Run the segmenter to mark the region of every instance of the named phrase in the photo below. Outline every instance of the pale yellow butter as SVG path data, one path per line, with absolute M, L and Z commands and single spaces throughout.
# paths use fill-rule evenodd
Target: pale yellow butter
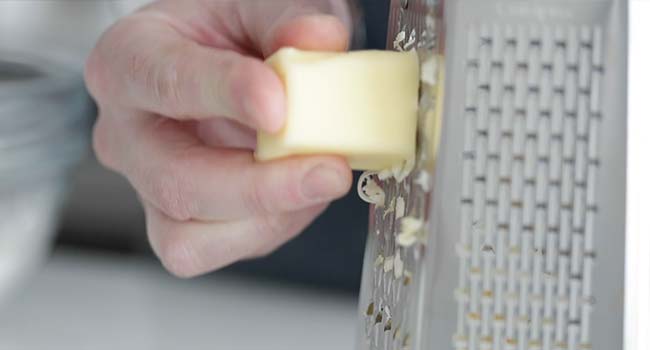
M 321 154 L 332 154 L 345 156 L 353 170 L 378 170 L 385 169 L 415 156 L 419 81 L 419 69 L 418 58 L 416 52 L 358 51 L 346 53 L 307 52 L 289 48 L 281 50 L 266 61 L 284 81 L 287 98 L 287 112 L 286 123 L 281 131 L 275 134 L 259 133 L 256 160 L 269 160 L 292 155 Z

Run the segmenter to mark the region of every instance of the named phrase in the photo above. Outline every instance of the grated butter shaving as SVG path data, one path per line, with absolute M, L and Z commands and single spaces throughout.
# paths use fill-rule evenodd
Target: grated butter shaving
M 404 286 L 408 286 L 411 282 L 413 276 L 411 272 L 409 270 L 405 269 L 404 272 L 404 277 L 403 284 Z
M 415 164 L 415 157 L 411 157 L 405 161 L 401 164 L 395 165 L 392 169 L 393 176 L 398 183 L 400 183 L 406 179 L 410 174 L 414 168 Z
M 416 42 L 416 38 L 417 34 L 415 29 L 413 29 L 410 34 L 408 42 L 404 44 L 404 49 L 407 50 L 411 48 Z
M 403 232 L 415 232 L 420 231 L 423 227 L 423 221 L 419 219 L 412 217 L 405 217 L 401 222 Z
M 426 26 L 431 30 L 435 30 L 436 22 L 436 18 L 431 15 L 430 14 L 426 16 L 425 21 Z
M 409 247 L 416 243 L 418 241 L 418 237 L 414 234 L 408 233 L 400 233 L 397 237 L 397 244 L 403 247 Z
M 419 186 L 421 187 L 424 192 L 430 192 L 430 188 L 429 184 L 430 178 L 429 174 L 425 171 L 420 171 L 417 176 L 414 182 Z
M 383 207 L 385 203 L 385 194 L 383 190 L 371 177 L 377 174 L 374 172 L 364 172 L 361 176 L 358 182 L 357 187 L 357 191 L 360 198 L 368 203 L 377 205 L 379 207 Z
M 391 312 L 389 306 L 385 306 L 383 311 L 387 315 L 385 316 L 389 319 L 392 318 Z
M 395 198 L 392 198 L 391 201 L 387 207 L 384 212 L 383 216 L 384 220 L 388 215 L 396 210 L 396 202 Z
M 424 223 L 420 220 L 416 218 L 412 217 L 406 217 L 401 220 L 401 230 L 396 239 L 398 245 L 405 247 L 410 247 L 421 239 L 422 239 L 422 235 Z
M 385 273 L 391 272 L 390 271 L 393 269 L 394 265 L 394 257 L 388 257 L 384 259 L 384 264 L 383 268 Z
M 393 176 L 392 169 L 385 169 L 381 171 L 380 171 L 377 176 L 379 180 L 381 180 L 383 181 L 388 179 Z
M 376 268 L 380 266 L 384 263 L 384 259 L 383 255 L 379 254 L 376 259 L 374 264 Z
M 404 264 L 401 258 L 399 250 L 396 253 L 394 260 L 394 275 L 396 279 L 398 279 L 402 277 L 404 269 Z
M 369 171 L 363 173 L 359 179 L 357 186 L 357 191 L 360 198 L 368 203 L 377 205 L 379 207 L 384 207 L 386 196 L 384 191 L 373 178 L 375 175 L 379 181 L 384 181 L 392 177 L 396 180 L 397 183 L 402 183 L 413 171 L 415 167 L 415 157 L 410 157 L 410 158 L 401 163 L 396 165 L 389 169 L 385 169 L 379 172 Z M 395 210 L 395 204 L 393 199 L 384 213 L 384 218 L 390 213 Z M 398 215 L 398 219 L 404 215 L 404 213 Z
M 421 65 L 421 81 L 431 86 L 435 86 L 437 83 L 437 71 L 438 67 L 436 58 L 433 56 L 425 60 Z
M 403 50 L 401 46 L 402 42 L 406 39 L 406 32 L 404 31 L 400 31 L 396 36 L 396 37 L 393 42 L 393 48 L 396 50 L 403 51 Z
M 395 218 L 398 219 L 402 218 L 405 214 L 405 203 L 404 198 L 400 196 L 400 197 L 397 198 L 395 205 Z

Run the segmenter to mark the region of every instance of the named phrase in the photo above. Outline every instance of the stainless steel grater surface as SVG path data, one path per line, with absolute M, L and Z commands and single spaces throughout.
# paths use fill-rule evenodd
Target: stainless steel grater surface
M 415 319 L 418 295 L 415 282 L 423 261 L 425 248 L 422 226 L 429 212 L 431 177 L 434 158 L 434 116 L 437 106 L 437 90 L 436 78 L 439 65 L 439 33 L 441 9 L 438 1 L 411 0 L 407 1 L 392 1 L 388 31 L 388 43 L 389 49 L 402 51 L 416 49 L 422 63 L 422 75 L 418 135 L 418 158 L 411 164 L 406 164 L 404 169 L 394 169 L 392 179 L 379 180 L 383 174 L 367 174 L 371 180 L 380 182 L 385 196 L 381 203 L 371 206 L 370 229 L 364 262 L 364 273 L 360 298 L 361 329 L 358 344 L 359 349 L 402 349 L 411 345 L 416 325 Z M 410 171 L 410 176 L 403 178 Z
M 460 0 L 445 3 L 444 34 L 446 45 L 437 66 L 446 74 L 444 93 L 440 147 L 432 155 L 425 136 L 436 123 L 426 123 L 431 105 L 423 102 L 418 158 L 413 173 L 399 185 L 394 179 L 380 184 L 387 194 L 384 207 L 373 207 L 361 300 L 363 349 L 554 350 L 573 349 L 623 349 L 625 207 L 627 1 L 515 1 Z M 440 14 L 440 7 L 432 6 L 413 14 L 404 9 L 404 2 L 395 1 L 391 25 L 397 37 L 405 22 L 416 26 L 427 13 Z M 402 245 L 405 226 L 423 224 L 415 244 Z M 391 201 L 401 198 L 408 204 L 403 218 L 393 212 Z M 400 259 L 410 278 L 408 285 L 395 274 L 395 260 Z M 422 185 L 428 177 L 433 180 L 430 194 Z M 428 94 L 424 86 L 422 100 L 442 94 Z M 433 54 L 442 47 L 435 44 L 430 49 Z M 444 82 L 433 80 L 439 88 Z M 394 265 L 386 267 L 386 258 Z

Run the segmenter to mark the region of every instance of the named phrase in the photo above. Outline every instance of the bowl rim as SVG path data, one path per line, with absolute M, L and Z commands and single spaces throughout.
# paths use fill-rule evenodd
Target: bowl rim
M 0 65 L 13 65 L 30 69 L 38 75 L 32 76 L 22 80 L 15 80 L 3 81 L 0 76 L 0 98 L 31 97 L 64 92 L 74 89 L 78 89 L 83 83 L 81 73 L 58 61 L 32 54 L 22 52 L 0 49 Z

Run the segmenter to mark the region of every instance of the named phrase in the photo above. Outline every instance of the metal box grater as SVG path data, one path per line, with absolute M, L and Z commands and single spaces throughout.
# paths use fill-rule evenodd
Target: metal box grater
M 372 206 L 360 301 L 361 326 L 359 349 L 547 350 L 623 350 L 625 219 L 627 2 L 620 0 L 528 0 L 454 0 L 442 4 L 437 1 L 392 1 L 389 40 L 390 49 L 418 48 L 423 64 L 423 75 L 418 155 L 411 176 L 381 181 L 381 174 L 369 174 L 385 192 L 384 206 Z

